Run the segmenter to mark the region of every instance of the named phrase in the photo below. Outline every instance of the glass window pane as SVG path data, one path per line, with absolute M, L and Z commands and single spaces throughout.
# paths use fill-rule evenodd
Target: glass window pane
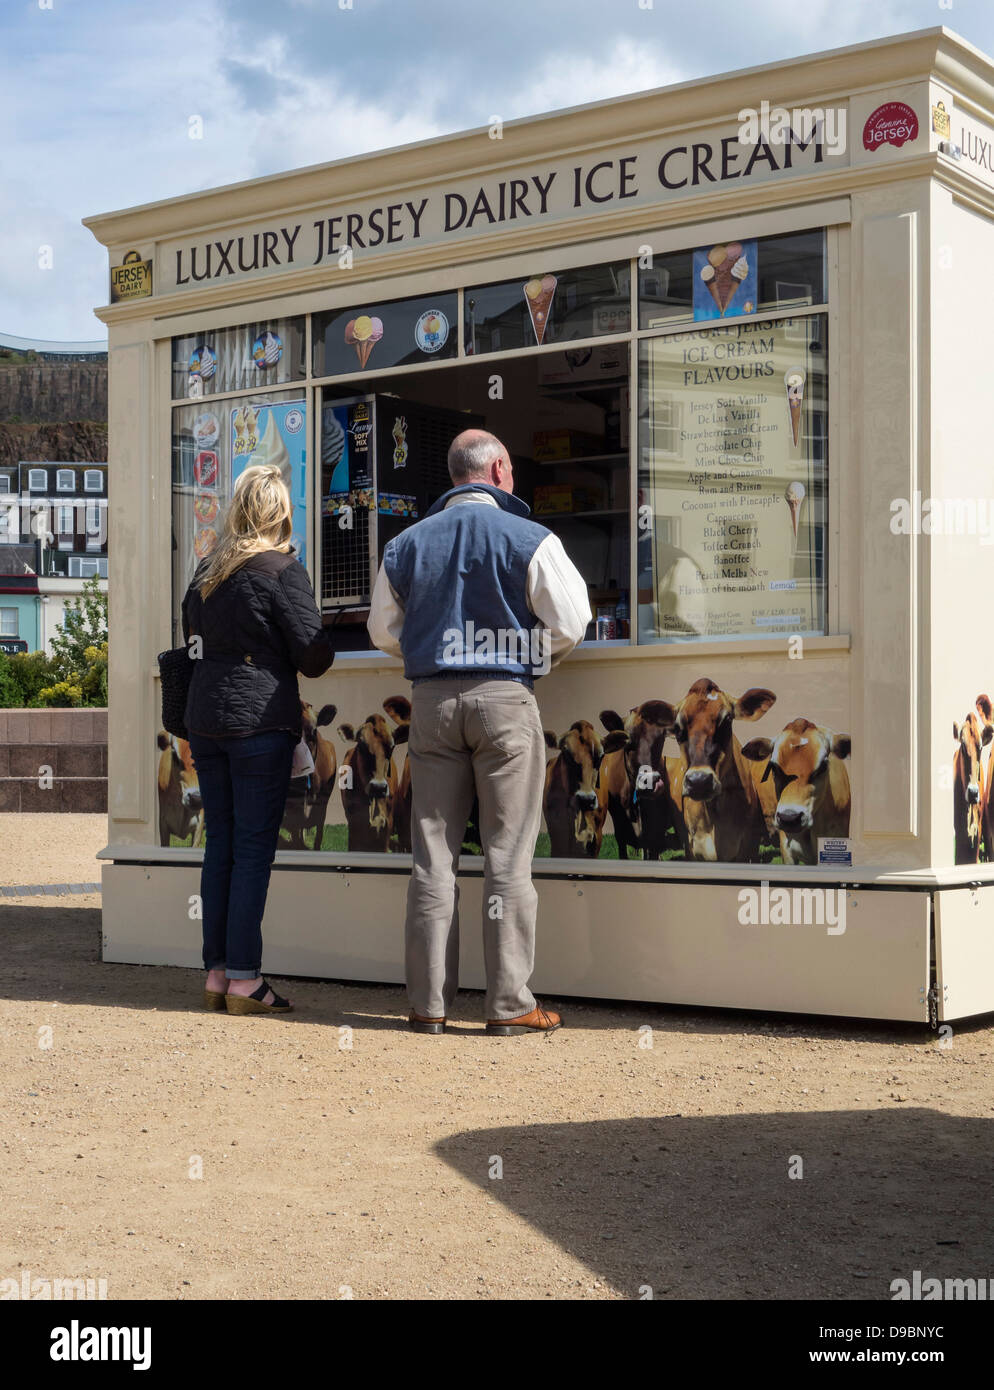
M 403 365 L 418 365 L 457 356 L 457 293 L 452 291 L 435 295 L 394 301 L 367 303 L 314 316 L 312 323 L 314 375 L 331 376 Z
M 275 385 L 305 379 L 305 317 L 298 316 L 191 334 L 172 339 L 172 391 L 174 399 L 203 397 L 234 390 L 258 388 L 263 391 Z
M 175 645 L 181 644 L 180 603 L 199 560 L 209 554 L 218 538 L 234 482 L 248 465 L 269 462 L 279 465 L 291 491 L 294 527 L 293 540 L 299 557 L 306 564 L 308 466 L 306 457 L 307 431 L 306 401 L 292 392 L 267 394 L 209 405 L 199 404 L 174 408 L 172 436 L 173 612 Z
M 534 275 L 500 283 L 469 288 L 464 291 L 466 355 L 471 355 L 630 332 L 630 262 L 625 261 L 552 273 L 538 267 Z
M 775 634 L 822 634 L 825 629 L 825 579 L 827 407 L 827 315 L 792 319 L 741 321 L 643 340 L 640 347 L 639 444 L 638 628 L 640 641 L 769 637 Z
M 639 269 L 640 325 L 642 329 L 781 311 L 827 302 L 824 228 L 768 238 L 719 243 L 655 257 L 652 266 Z

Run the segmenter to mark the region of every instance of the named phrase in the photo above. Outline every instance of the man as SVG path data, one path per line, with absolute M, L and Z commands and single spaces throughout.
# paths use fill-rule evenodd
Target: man
M 529 508 L 513 494 L 513 470 L 507 450 L 494 435 L 474 428 L 457 435 L 447 454 L 453 488 L 432 505 L 424 519 L 388 543 L 372 597 L 368 629 L 376 647 L 403 658 L 413 691 L 408 751 L 411 769 L 413 870 L 407 897 L 406 968 L 413 1031 L 441 1034 L 458 987 L 458 856 L 474 794 L 478 797 L 485 864 L 483 925 L 487 986 L 487 1033 L 500 1036 L 548 1032 L 560 1026 L 560 1016 L 538 1006 L 527 984 L 533 971 L 537 895 L 531 880 L 530 863 L 540 822 L 546 746 L 532 685 L 580 641 L 591 618 L 586 586 L 555 535 L 528 518 Z

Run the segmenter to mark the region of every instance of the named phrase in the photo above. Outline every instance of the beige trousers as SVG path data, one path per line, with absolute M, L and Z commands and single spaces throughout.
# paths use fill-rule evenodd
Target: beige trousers
M 412 790 L 412 874 L 408 891 L 406 929 L 406 975 L 411 1008 L 421 1016 L 436 1018 L 448 1015 L 458 988 L 459 938 L 457 867 L 460 849 L 475 793 L 479 800 L 481 837 L 484 853 L 483 937 L 487 984 L 484 1016 L 489 1020 L 514 1018 L 536 1007 L 528 982 L 533 971 L 537 895 L 531 879 L 531 860 L 540 823 L 545 769 L 545 743 L 535 696 L 521 682 L 471 677 L 420 682 L 413 689 L 409 749 Z

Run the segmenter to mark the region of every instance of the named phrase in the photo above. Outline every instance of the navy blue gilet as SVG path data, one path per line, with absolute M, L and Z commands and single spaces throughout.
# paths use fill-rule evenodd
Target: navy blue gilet
M 452 488 L 430 507 L 425 517 L 386 544 L 383 559 L 385 572 L 405 611 L 401 640 L 406 677 L 413 682 L 440 677 L 518 678 L 529 684 L 548 669 L 543 659 L 543 624 L 526 606 L 527 574 L 534 553 L 550 533 L 543 525 L 528 519 L 531 510 L 520 499 L 489 484 L 474 482 Z M 450 498 L 472 491 L 484 491 L 496 500 L 497 508 L 484 503 L 464 503 L 445 509 Z

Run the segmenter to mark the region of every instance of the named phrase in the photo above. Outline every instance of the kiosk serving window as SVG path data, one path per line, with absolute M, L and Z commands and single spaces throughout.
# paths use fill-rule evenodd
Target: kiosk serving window
M 174 620 L 195 565 L 214 545 L 235 479 L 249 462 L 274 461 L 284 470 L 294 496 L 294 541 L 340 650 L 367 650 L 366 618 L 372 585 L 387 540 L 422 517 L 449 486 L 445 454 L 454 435 L 473 425 L 502 438 L 514 462 L 516 490 L 541 522 L 557 533 L 586 581 L 594 617 L 586 640 L 649 643 L 824 633 L 826 620 L 827 316 L 826 232 L 816 229 L 760 239 L 744 238 L 657 255 L 648 266 L 634 259 L 520 275 L 510 280 L 400 299 L 358 301 L 311 315 L 311 377 L 306 374 L 307 319 L 302 315 L 173 338 Z M 308 468 L 307 441 L 314 432 L 320 459 Z

